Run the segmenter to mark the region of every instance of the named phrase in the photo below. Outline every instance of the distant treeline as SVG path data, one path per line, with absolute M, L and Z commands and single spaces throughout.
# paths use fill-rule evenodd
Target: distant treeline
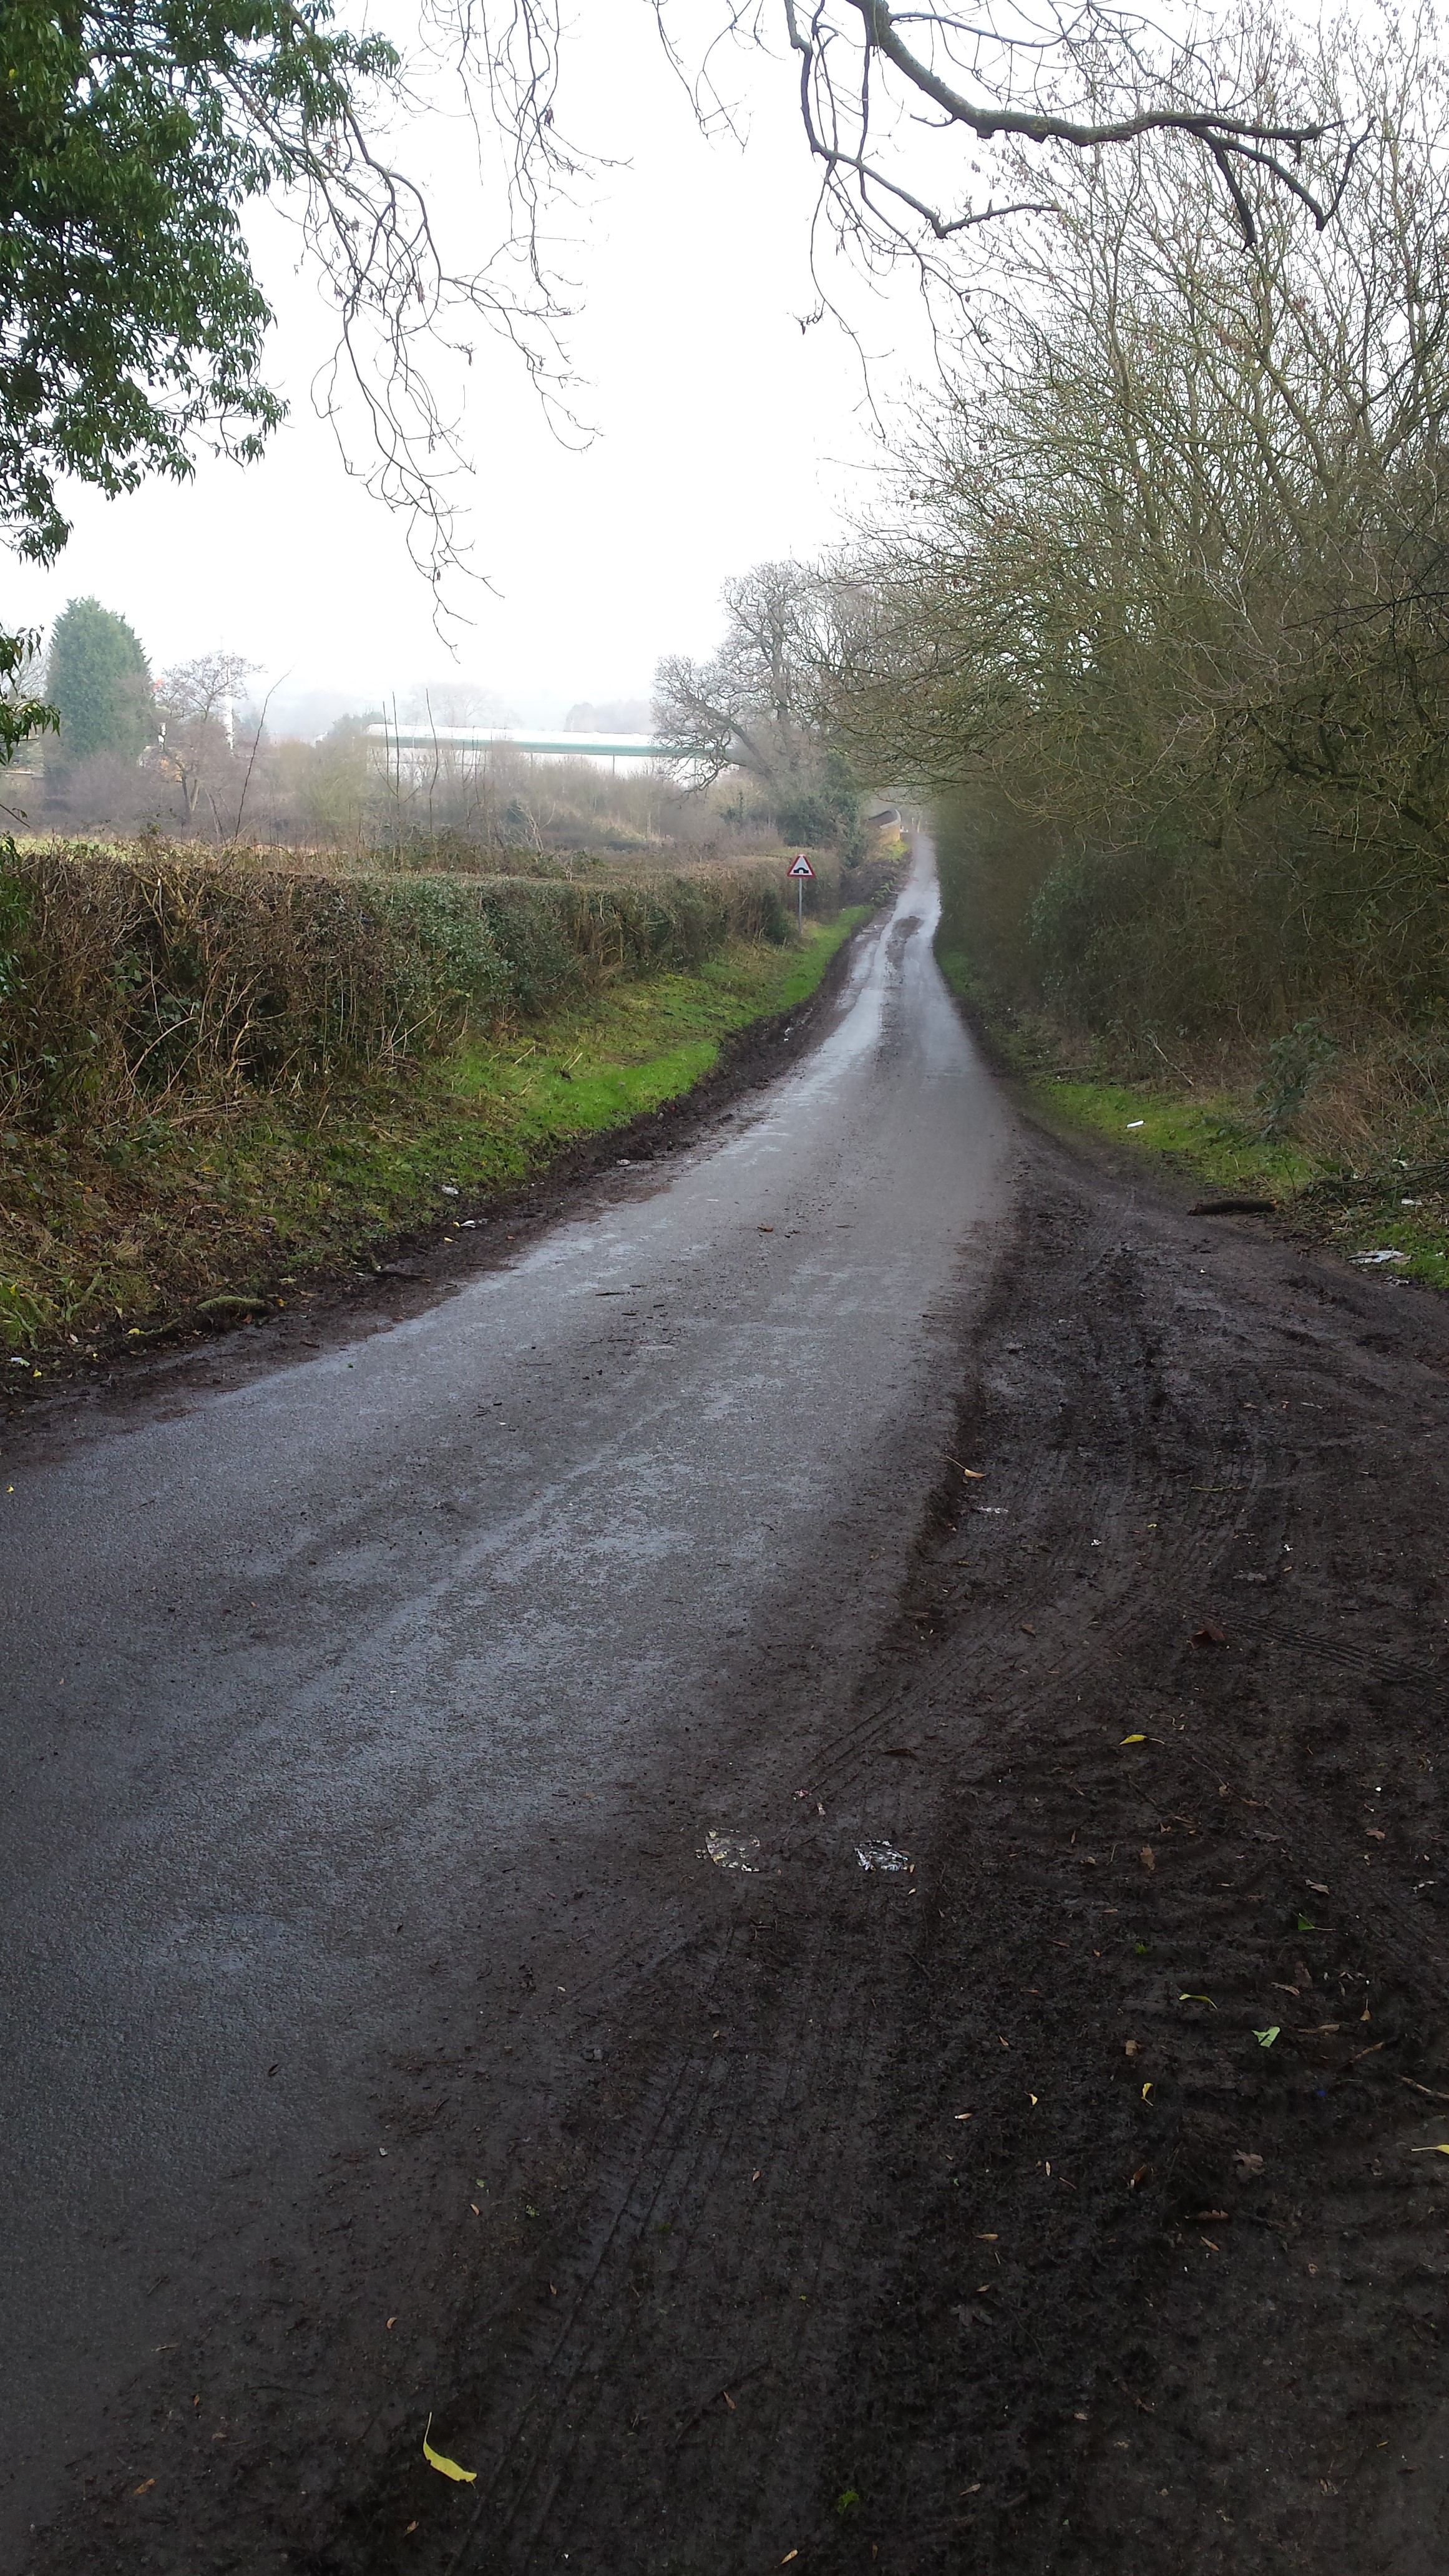
M 289 874 L 236 860 L 202 863 L 174 852 L 128 858 L 59 847 L 22 853 L 0 866 L 0 1115 L 49 1124 L 126 1115 L 182 1092 L 264 1091 L 401 1066 L 454 1045 L 470 1028 L 490 1034 L 626 978 L 694 969 L 730 940 L 786 941 L 793 933 L 780 886 L 767 870 L 708 871 L 604 885 L 543 878 L 339 877 Z
M 1358 138 L 1341 205 L 1320 230 L 1288 196 L 1248 186 L 1249 223 L 1213 196 L 1185 151 L 1104 153 L 1091 185 L 1040 225 L 1008 329 L 982 300 L 976 353 L 911 461 L 899 512 L 836 578 L 831 660 L 836 719 L 885 774 L 916 782 L 935 796 L 958 937 L 983 978 L 1010 1004 L 1049 1010 L 1143 1069 L 1185 1045 L 1250 1052 L 1314 1017 L 1340 1048 L 1372 1025 L 1449 1028 L 1449 366 L 1449 74 L 1428 15 L 1327 27 L 1301 74 L 1325 126 Z

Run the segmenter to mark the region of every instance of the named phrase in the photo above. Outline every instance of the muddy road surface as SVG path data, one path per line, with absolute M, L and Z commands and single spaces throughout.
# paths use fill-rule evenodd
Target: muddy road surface
M 808 1058 L 662 1167 L 631 1171 L 385 1330 L 320 1332 L 321 1348 L 17 1435 L 6 1472 L 4 2567 L 27 2571 L 460 2576 L 742 2576 L 777 2567 L 994 2575 L 1438 2571 L 1449 2561 L 1449 2106 L 1444 1307 L 1235 1220 L 1208 1220 L 1014 1114 L 959 1024 L 930 959 L 935 890 L 925 847 Z

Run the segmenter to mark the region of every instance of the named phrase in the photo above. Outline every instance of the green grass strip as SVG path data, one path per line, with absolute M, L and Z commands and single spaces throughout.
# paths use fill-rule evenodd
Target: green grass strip
M 1029 1093 L 1052 1121 L 1089 1130 L 1159 1162 L 1200 1184 L 1204 1196 L 1269 1198 L 1312 1233 L 1349 1257 L 1370 1252 L 1401 1253 L 1404 1259 L 1379 1265 L 1392 1274 L 1449 1288 L 1449 1198 L 1443 1171 L 1416 1172 L 1409 1164 L 1360 1176 L 1286 1138 L 1263 1135 L 1263 1114 L 1233 1095 L 1207 1096 L 1159 1087 L 1049 1076 L 1039 1070 L 1026 1077 Z
M 365 1255 L 371 1245 L 454 1212 L 454 1204 L 518 1185 L 578 1138 L 615 1128 L 686 1093 L 716 1066 L 725 1040 L 761 1017 L 796 1007 L 817 989 L 832 958 L 869 910 L 857 905 L 826 926 L 807 925 L 803 947 L 735 943 L 691 975 L 669 974 L 626 983 L 498 1042 L 471 1041 L 441 1060 L 319 1097 L 256 1096 L 146 1116 L 102 1137 L 6 1135 L 0 1141 L 0 1343 L 19 1350 L 73 1336 L 73 1347 L 115 1320 L 139 1332 L 217 1292 L 295 1287 L 310 1269 Z

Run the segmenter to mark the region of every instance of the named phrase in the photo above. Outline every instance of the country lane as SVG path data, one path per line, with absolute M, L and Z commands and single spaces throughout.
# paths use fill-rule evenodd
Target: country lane
M 4 1820 L 7 2417 L 0 2561 L 20 2569 L 101 2462 L 145 2483 L 144 2427 L 164 2407 L 193 2405 L 191 2355 L 223 2319 L 238 2349 L 270 2313 L 315 2308 L 337 2158 L 368 2158 L 373 2186 L 435 2212 L 438 2176 L 412 2193 L 427 2131 L 385 2112 L 416 2067 L 481 2051 L 484 2118 L 528 2135 L 586 2054 L 568 1999 L 684 1936 L 708 1830 L 741 1829 L 791 1782 L 792 1746 L 848 1688 L 891 1622 L 947 1438 L 960 1327 L 984 1290 L 1011 1195 L 1012 1119 L 954 1009 L 930 952 L 939 898 L 925 840 L 892 906 L 858 941 L 850 979 L 820 1044 L 632 1194 L 545 1232 L 408 1321 L 230 1386 L 77 1426 L 6 1474 Z M 154 2500 L 185 2563 L 215 2561 L 163 2479 Z M 519 1994 L 554 1990 L 555 2014 L 530 2040 L 504 2039 Z M 407 2292 L 409 2221 L 398 2215 L 395 2303 Z M 280 2417 L 289 2412 L 286 2353 L 268 2360 Z

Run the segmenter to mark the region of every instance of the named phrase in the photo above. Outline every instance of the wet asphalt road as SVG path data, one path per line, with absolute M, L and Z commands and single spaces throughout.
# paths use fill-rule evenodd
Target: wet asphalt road
M 373 2153 L 369 2106 L 399 2034 L 485 2017 L 521 1960 L 563 1941 L 559 1887 L 567 1887 L 571 1939 L 600 1961 L 638 1932 L 637 1855 L 666 1833 L 749 1822 L 751 1762 L 789 1731 L 792 1711 L 842 1690 L 894 1613 L 924 1498 L 940 1471 L 947 1401 L 936 1382 L 989 1269 L 1008 1195 L 1009 1117 L 949 1000 L 931 956 L 937 894 L 925 844 L 890 913 L 865 934 L 833 1024 L 808 1058 L 627 1197 L 563 1224 L 444 1296 L 428 1312 L 221 1391 L 93 1422 L 5 1477 L 5 1766 L 2 1824 L 6 1991 L 3 2564 L 20 2565 L 149 2357 L 220 2305 L 244 2309 L 263 2263 L 286 2264 L 289 2232 L 304 2230 L 341 2141 Z M 452 1973 L 466 1919 L 470 1960 L 486 1952 L 484 2010 Z

